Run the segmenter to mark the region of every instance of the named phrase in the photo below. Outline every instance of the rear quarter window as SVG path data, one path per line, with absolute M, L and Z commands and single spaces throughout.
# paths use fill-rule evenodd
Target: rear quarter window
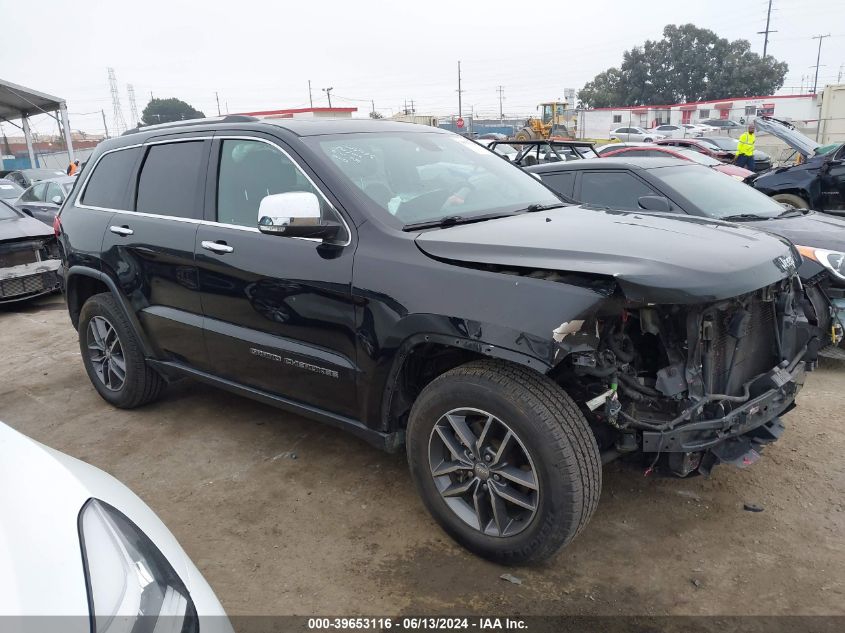
M 128 189 L 129 183 L 141 152 L 141 148 L 129 148 L 129 149 L 113 151 L 102 156 L 95 166 L 82 194 L 80 201 L 82 205 L 113 209 L 128 209 Z

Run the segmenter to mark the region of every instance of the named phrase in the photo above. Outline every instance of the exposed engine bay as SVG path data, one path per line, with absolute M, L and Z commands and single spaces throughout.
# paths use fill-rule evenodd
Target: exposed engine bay
M 842 336 L 834 331 L 830 340 L 830 307 L 818 289 L 802 287 L 796 275 L 777 283 L 738 297 L 707 304 L 663 305 L 631 305 L 621 301 L 615 314 L 604 310 L 593 318 L 562 324 L 553 335 L 565 358 L 553 376 L 575 398 L 590 421 L 606 462 L 629 453 L 644 453 L 653 466 L 660 459 L 676 475 L 685 476 L 697 470 L 705 474 L 720 461 L 742 466 L 756 461 L 762 446 L 779 438 L 784 428 L 779 416 L 794 407 L 794 399 L 803 384 L 804 372 L 814 369 L 819 348 Z

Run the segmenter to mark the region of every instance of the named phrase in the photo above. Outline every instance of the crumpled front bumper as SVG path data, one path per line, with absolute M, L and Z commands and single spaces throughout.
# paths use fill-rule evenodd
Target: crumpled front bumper
M 648 453 L 698 453 L 710 450 L 736 439 L 758 437 L 760 445 L 778 439 L 782 428 L 778 417 L 794 406 L 794 399 L 803 386 L 807 366 L 800 360 L 791 370 L 784 368 L 775 368 L 767 375 L 773 384 L 772 388 L 754 397 L 720 418 L 694 421 L 680 424 L 672 429 L 661 431 L 642 431 L 642 451 Z
M 0 303 L 9 302 L 32 298 L 40 295 L 58 290 L 60 286 L 60 279 L 61 259 L 48 259 L 4 268 L 0 269 Z

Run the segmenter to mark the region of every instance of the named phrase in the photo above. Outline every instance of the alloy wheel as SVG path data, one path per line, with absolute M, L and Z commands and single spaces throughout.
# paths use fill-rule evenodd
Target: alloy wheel
M 107 319 L 101 316 L 94 316 L 89 322 L 87 330 L 87 344 L 89 359 L 100 382 L 108 389 L 112 391 L 118 391 L 123 387 L 126 377 L 126 364 L 120 340 L 114 327 Z
M 449 411 L 440 418 L 432 429 L 429 440 L 429 459 L 430 471 L 439 492 L 446 504 L 462 521 L 488 536 L 509 537 L 519 533 L 529 526 L 539 507 L 539 478 L 528 451 L 515 432 L 504 421 L 489 413 L 475 408 L 462 408 Z

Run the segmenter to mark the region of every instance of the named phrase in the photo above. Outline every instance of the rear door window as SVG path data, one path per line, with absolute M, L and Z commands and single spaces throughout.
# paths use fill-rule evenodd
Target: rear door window
M 82 205 L 111 209 L 125 210 L 129 208 L 128 193 L 129 183 L 141 152 L 141 148 L 137 147 L 123 150 L 113 151 L 103 155 L 96 165 L 83 191 L 80 201 Z
M 158 144 L 150 146 L 140 172 L 138 181 L 136 211 L 160 215 L 198 219 L 202 217 L 202 199 L 200 175 L 205 176 L 206 158 L 208 146 L 205 141 L 187 141 Z
M 565 171 L 567 172 L 545 173 L 541 174 L 542 181 L 556 192 L 568 198 L 572 199 L 573 193 L 573 187 L 575 179 L 575 171 Z
M 603 170 L 582 173 L 580 191 L 577 199 L 582 202 L 616 209 L 631 210 L 639 210 L 638 197 L 650 195 L 660 195 L 631 173 L 620 171 Z

